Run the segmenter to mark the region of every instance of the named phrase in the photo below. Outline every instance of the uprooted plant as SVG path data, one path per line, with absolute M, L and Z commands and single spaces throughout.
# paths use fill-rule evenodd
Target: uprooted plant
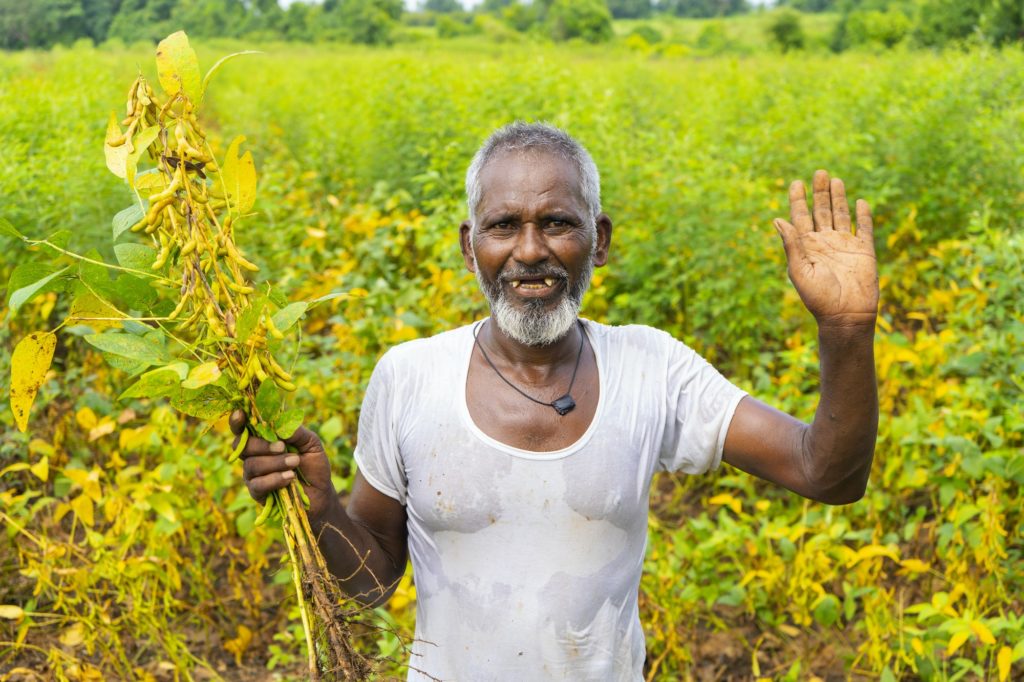
M 160 42 L 155 56 L 162 95 L 140 74 L 129 88 L 124 120 L 111 114 L 104 145 L 108 169 L 126 180 L 137 200 L 113 219 L 113 239 L 117 265 L 104 263 L 98 256 L 74 254 L 60 234 L 39 240 L 28 239 L 4 223 L 3 230 L 53 254 L 58 265 L 24 272 L 25 283 L 11 295 L 12 311 L 40 292 L 60 287 L 75 294 L 67 317 L 55 330 L 32 333 L 19 342 L 12 357 L 11 403 L 19 429 L 26 431 L 32 403 L 49 368 L 60 328 L 92 328 L 83 337 L 116 367 L 138 377 L 120 398 L 166 397 L 176 409 L 210 423 L 236 407 L 245 410 L 249 424 L 230 457 L 239 456 L 250 433 L 271 441 L 289 438 L 303 422 L 302 410 L 285 408 L 286 396 L 297 388 L 282 359 L 299 336 L 298 320 L 316 301 L 290 303 L 265 281 L 258 287 L 248 278 L 260 268 L 242 255 L 234 236 L 255 203 L 257 177 L 251 153 L 238 154 L 243 137 L 236 138 L 218 163 L 197 115 L 210 77 L 231 55 L 219 61 L 201 81 L 196 56 L 182 31 Z M 293 582 L 306 637 L 310 678 L 364 679 L 373 669 L 373 660 L 352 647 L 351 621 L 360 610 L 349 605 L 328 570 L 306 516 L 307 499 L 299 480 L 269 497 L 256 522 L 276 516 L 282 523 Z M 136 233 L 145 241 L 118 241 Z

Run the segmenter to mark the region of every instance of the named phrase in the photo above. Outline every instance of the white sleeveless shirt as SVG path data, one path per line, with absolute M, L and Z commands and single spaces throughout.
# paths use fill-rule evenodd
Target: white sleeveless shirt
M 656 469 L 701 474 L 719 465 L 728 426 L 739 400 L 745 395 L 687 346 L 658 329 L 636 325 L 616 327 L 582 321 L 596 357 L 600 385 L 599 402 L 592 423 L 576 443 L 558 451 L 536 452 L 510 447 L 484 434 L 471 419 L 464 396 L 473 342 L 473 325 L 396 346 L 383 356 L 373 372 L 362 406 L 355 459 L 362 474 L 374 488 L 407 506 L 409 548 L 417 594 L 416 629 L 408 679 L 468 682 L 566 680 L 641 681 L 645 651 L 637 601 L 647 534 L 649 485 Z

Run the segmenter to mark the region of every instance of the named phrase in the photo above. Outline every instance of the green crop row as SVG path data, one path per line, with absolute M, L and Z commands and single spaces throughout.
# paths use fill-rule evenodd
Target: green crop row
M 1017 50 L 878 56 L 673 59 L 534 46 L 373 50 L 272 45 L 223 69 L 209 105 L 216 152 L 236 133 L 246 133 L 260 173 L 259 200 L 237 243 L 295 299 L 360 288 L 366 295 L 324 304 L 305 318 L 298 398 L 332 449 L 340 488 L 348 485 L 360 396 L 377 357 L 391 345 L 470 321 L 486 309 L 456 250 L 463 174 L 473 151 L 491 129 L 516 118 L 547 120 L 567 128 L 591 150 L 602 172 L 604 207 L 615 223 L 611 263 L 597 274 L 583 314 L 612 323 L 647 323 L 677 334 L 763 400 L 806 419 L 812 414 L 818 384 L 814 325 L 786 281 L 784 256 L 770 220 L 784 214 L 787 183 L 826 167 L 873 206 L 883 285 L 877 356 L 882 415 L 876 461 L 866 498 L 841 509 L 810 503 L 726 468 L 706 478 L 661 477 L 652 493 L 652 527 L 641 600 L 652 679 L 841 679 L 852 674 L 887 679 L 1010 679 L 1024 670 L 1024 544 L 1024 418 L 1024 241 L 1020 235 L 1024 209 L 1024 54 Z M 227 454 L 224 425 L 205 435 L 188 419 L 143 400 L 113 401 L 122 382 L 80 343 L 58 348 L 57 373 L 42 389 L 29 436 L 14 433 L 10 411 L 0 412 L 1 605 L 17 605 L 29 615 L 0 622 L 0 670 L 24 666 L 63 680 L 196 674 L 201 668 L 230 679 L 300 669 L 302 639 L 274 531 L 253 527 L 255 511 Z M 0 55 L 0 216 L 34 237 L 65 229 L 80 253 L 109 242 L 110 217 L 131 199 L 103 163 L 105 121 L 149 53 L 78 49 Z M 31 300 L 0 327 L 0 387 L 7 388 L 11 347 L 18 338 L 55 321 L 68 300 L 54 291 Z M 408 636 L 416 591 L 407 580 L 382 616 Z M 46 257 L 3 243 L 0 282 L 19 264 Z M 365 645 L 404 658 L 395 634 L 368 631 Z M 230 50 L 210 43 L 198 47 L 204 64 Z

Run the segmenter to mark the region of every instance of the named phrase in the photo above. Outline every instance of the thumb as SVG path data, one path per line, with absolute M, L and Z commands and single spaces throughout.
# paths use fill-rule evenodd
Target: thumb
M 799 243 L 797 230 L 792 224 L 782 219 L 777 218 L 772 222 L 782 240 L 786 255 L 788 260 L 792 260 L 799 250 Z

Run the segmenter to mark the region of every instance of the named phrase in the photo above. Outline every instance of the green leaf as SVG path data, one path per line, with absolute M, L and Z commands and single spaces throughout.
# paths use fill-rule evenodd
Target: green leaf
M 101 355 L 109 366 L 124 372 L 130 376 L 138 375 L 153 364 L 149 362 L 133 360 L 122 356 L 110 353 L 102 353 Z
M 112 229 L 113 241 L 115 241 L 126 231 L 131 227 L 143 219 L 144 215 L 142 208 L 137 203 L 120 211 L 115 215 L 112 221 Z
M 158 296 L 155 289 L 149 283 L 151 279 L 145 279 L 128 274 L 120 274 L 112 284 L 111 289 L 115 297 L 123 303 L 122 308 L 141 310 L 148 310 L 157 300 Z
M 147 128 L 138 133 L 132 140 L 133 150 L 128 154 L 126 162 L 127 178 L 129 185 L 134 189 L 138 162 L 142 155 L 157 137 L 160 131 L 160 126 L 156 125 Z
M 124 243 L 114 245 L 115 256 L 119 264 L 123 267 L 138 270 L 146 271 L 150 269 L 150 266 L 156 258 L 156 251 L 152 248 L 142 244 L 132 243 Z
M 24 240 L 25 238 L 9 221 L 3 218 L 0 218 L 0 234 Z
M 261 294 L 255 294 L 251 300 L 250 305 L 241 312 L 235 326 L 235 334 L 238 345 L 246 343 L 252 331 L 257 325 L 267 303 L 266 297 Z
M 275 422 L 276 434 L 280 439 L 285 440 L 293 436 L 295 432 L 302 424 L 304 419 L 304 415 L 302 409 L 290 409 L 282 413 Z
M 201 89 L 201 98 L 205 96 L 205 92 L 212 77 L 226 62 L 238 56 L 254 54 L 264 54 L 260 51 L 247 50 L 227 55 L 218 60 L 209 70 L 203 79 Z
M 151 493 L 145 497 L 151 508 L 168 521 L 172 523 L 177 523 L 177 515 L 174 504 L 179 500 L 168 493 Z
M 252 425 L 257 434 L 264 440 L 269 442 L 273 442 L 277 440 L 277 436 L 273 428 L 267 423 L 260 422 Z
M 7 289 L 8 294 L 28 286 L 62 269 L 56 263 L 45 261 L 29 261 L 16 266 L 8 280 Z M 54 280 L 50 285 L 38 293 L 58 288 L 58 282 Z
M 195 104 L 199 103 L 202 91 L 198 62 L 195 52 L 191 47 L 184 31 L 177 31 L 158 43 L 156 58 L 159 81 L 168 95 L 173 95 L 181 91 Z
M 823 595 L 817 602 L 813 611 L 814 617 L 817 622 L 826 627 L 833 625 L 839 619 L 839 610 L 840 606 L 839 601 L 834 595 Z
M 234 404 L 227 392 L 215 385 L 208 385 L 196 390 L 184 389 L 170 400 L 174 408 L 184 413 L 202 420 L 215 420 L 233 409 Z
M 11 357 L 11 375 L 10 402 L 18 429 L 22 432 L 26 431 L 32 405 L 50 367 L 56 344 L 56 335 L 50 332 L 34 332 L 21 340 L 17 345 Z
M 43 290 L 49 284 L 69 269 L 69 265 L 32 283 L 13 291 L 8 300 L 8 305 L 12 313 L 16 313 L 21 306 Z M 11 278 L 14 279 L 13 273 Z
M 123 392 L 117 399 L 121 400 L 140 397 L 147 397 L 151 398 L 171 395 L 179 391 L 182 380 L 187 376 L 188 366 L 185 362 L 178 362 L 151 370 L 143 374 L 138 381 Z
M 273 315 L 273 322 L 279 331 L 284 332 L 294 325 L 296 321 L 300 319 L 307 309 L 309 305 L 305 302 L 296 302 L 286 306 Z
M 106 333 L 85 336 L 84 339 L 99 350 L 140 362 L 151 364 L 161 364 L 169 359 L 166 350 L 162 347 L 150 341 L 131 334 L 119 333 Z
M 259 416 L 262 421 L 273 424 L 275 420 L 280 412 L 283 402 L 281 393 L 273 381 L 268 380 L 261 383 L 255 398 L 256 406 L 259 411 Z

